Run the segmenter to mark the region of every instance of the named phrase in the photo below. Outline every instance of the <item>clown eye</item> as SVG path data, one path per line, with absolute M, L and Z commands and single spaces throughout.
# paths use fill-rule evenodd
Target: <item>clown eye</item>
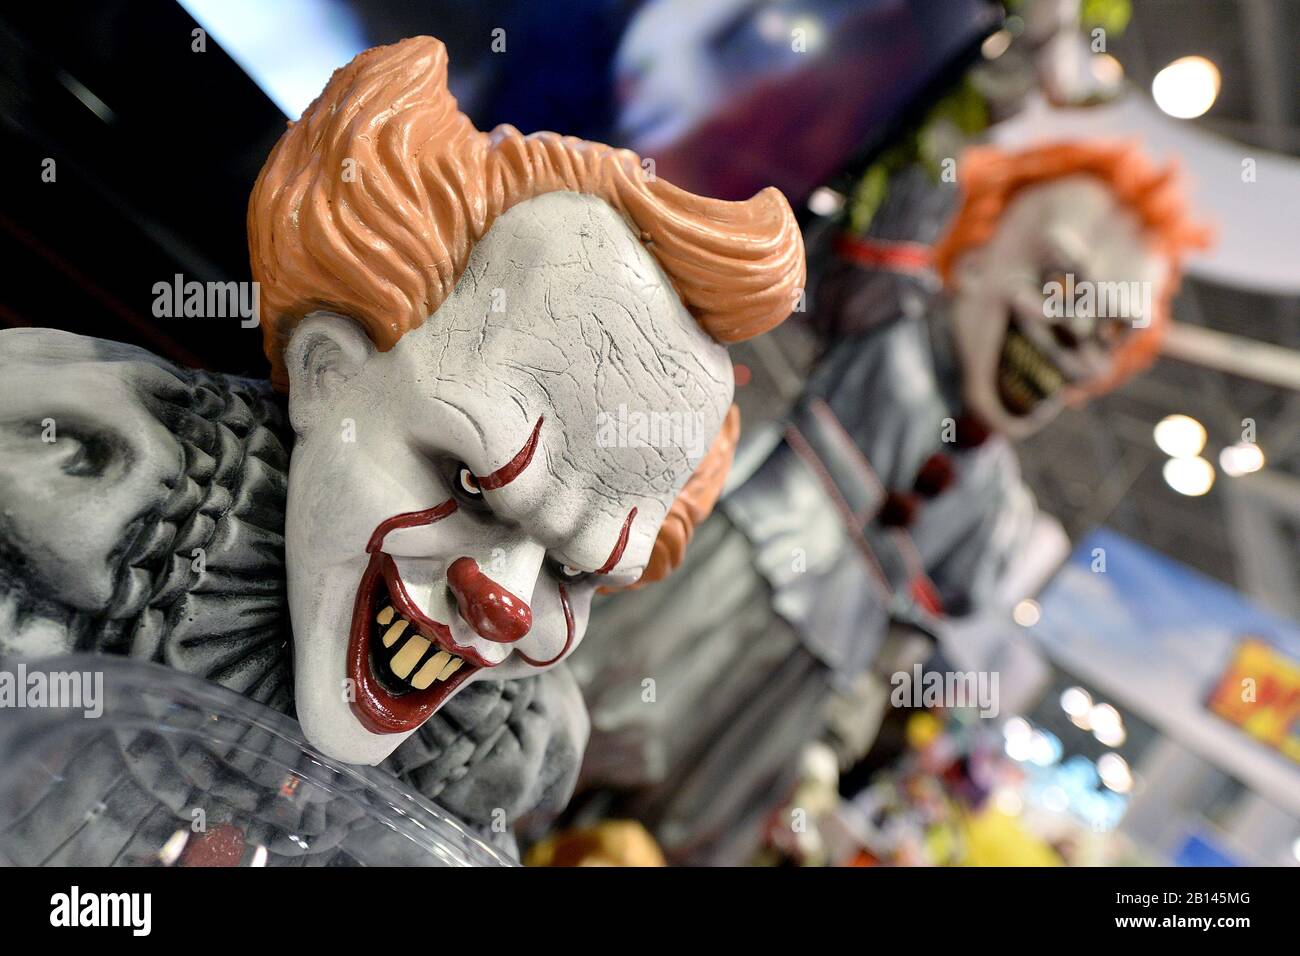
M 590 577 L 589 573 L 549 558 L 547 562 L 552 576 L 557 580 L 563 583 L 572 584 L 580 582 Z
M 469 467 L 463 464 L 457 465 L 455 482 L 458 492 L 470 499 L 479 499 L 483 498 L 483 492 L 477 479 Z
M 1054 293 L 1060 295 L 1071 285 L 1071 278 L 1072 274 L 1069 269 L 1059 266 L 1051 265 L 1043 268 L 1039 273 L 1044 295 Z

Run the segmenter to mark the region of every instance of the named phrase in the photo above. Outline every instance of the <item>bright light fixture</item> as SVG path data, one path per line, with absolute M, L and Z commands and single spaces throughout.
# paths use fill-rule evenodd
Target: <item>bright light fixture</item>
M 845 196 L 841 193 L 827 187 L 819 187 L 808 198 L 808 209 L 816 215 L 825 217 L 833 215 L 841 210 L 845 202 Z
M 1027 720 L 1021 717 L 1014 717 L 1007 721 L 1002 728 L 1005 739 L 1005 751 L 1008 756 L 1017 761 L 1025 761 L 1030 758 L 1032 751 L 1031 742 L 1035 733 Z
M 1204 426 L 1196 419 L 1186 415 L 1174 414 L 1164 418 L 1154 428 L 1153 436 L 1156 444 L 1166 454 L 1175 458 L 1198 456 L 1205 447 L 1207 436 Z
M 1088 723 L 1091 730 L 1098 739 L 1123 733 L 1123 722 L 1120 714 L 1112 705 L 1105 703 L 1093 705 L 1089 713 Z
M 1041 607 L 1036 601 L 1027 598 L 1017 603 L 1014 608 L 1012 616 L 1015 623 L 1023 627 L 1031 627 L 1038 623 L 1041 617 Z
M 1241 442 L 1222 449 L 1219 458 L 1220 465 L 1225 474 L 1231 477 L 1237 477 L 1258 471 L 1265 465 L 1265 456 L 1258 445 L 1248 442 Z
M 1164 465 L 1163 476 L 1167 484 L 1178 493 L 1188 496 L 1200 496 L 1208 492 L 1213 485 L 1215 478 L 1213 466 L 1202 457 L 1188 457 L 1186 458 L 1171 458 Z
M 1060 705 L 1065 712 L 1072 717 L 1080 717 L 1088 713 L 1093 705 L 1093 700 L 1088 691 L 1081 687 L 1073 686 L 1065 690 L 1060 696 Z
M 296 119 L 320 92 L 332 73 L 374 43 L 356 11 L 349 5 L 330 0 L 298 0 L 273 4 L 252 0 L 178 0 L 183 8 L 290 119 Z
M 1156 74 L 1152 82 L 1152 94 L 1158 107 L 1167 114 L 1176 118 L 1187 119 L 1198 117 L 1208 111 L 1215 101 L 1222 85 L 1220 72 L 1213 62 L 1201 56 L 1187 56 L 1175 60 Z
M 1008 740 L 1013 739 L 1026 739 L 1031 735 L 1032 729 L 1028 722 L 1022 717 L 1017 716 L 1010 719 L 1004 724 L 1003 733 Z
M 796 38 L 800 36 L 799 31 L 802 31 L 803 47 L 802 52 L 815 52 L 821 49 L 825 40 L 825 30 L 823 21 L 818 17 L 810 15 L 795 18 L 791 22 L 790 34 Z
M 1033 752 L 1031 744 L 1032 737 L 1010 737 L 1005 740 L 1004 749 L 1007 756 L 1016 761 L 1021 762 L 1029 760 Z
M 1049 767 L 1058 761 L 1062 755 L 1063 749 L 1059 739 L 1053 734 L 1046 731 L 1038 730 L 1030 736 L 1028 748 L 1028 757 L 1029 761 L 1041 767 Z
M 1122 724 L 1091 728 L 1095 737 L 1103 745 L 1111 747 L 1120 747 L 1126 740 L 1126 732 Z
M 1097 762 L 1098 773 L 1104 785 L 1113 791 L 1122 794 L 1129 792 L 1132 788 L 1133 782 L 1132 774 L 1128 764 L 1120 754 L 1109 752 L 1100 757 Z

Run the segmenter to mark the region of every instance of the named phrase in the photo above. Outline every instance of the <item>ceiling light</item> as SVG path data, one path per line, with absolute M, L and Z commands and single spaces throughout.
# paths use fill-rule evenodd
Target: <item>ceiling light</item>
M 1219 458 L 1220 465 L 1225 474 L 1231 477 L 1237 477 L 1258 471 L 1266 464 L 1264 454 L 1258 445 L 1248 442 L 1241 442 L 1222 449 Z
M 810 195 L 807 204 L 810 211 L 819 216 L 830 216 L 840 211 L 845 202 L 845 196 L 841 193 L 827 187 L 820 187 Z
M 1005 741 L 1004 750 L 1008 757 L 1019 762 L 1023 762 L 1029 760 L 1032 753 L 1031 738 L 1027 737 L 1012 737 Z
M 1109 752 L 1100 757 L 1097 762 L 1098 773 L 1104 785 L 1113 791 L 1122 794 L 1129 792 L 1132 788 L 1133 782 L 1132 774 L 1128 764 L 1120 754 Z
M 1032 740 L 1034 736 L 1034 732 L 1027 721 L 1019 716 L 1007 721 L 1003 728 L 1005 739 L 1005 751 L 1008 756 L 1017 761 L 1025 761 L 1030 758 L 1032 751 Z
M 1186 415 L 1176 414 L 1167 416 L 1156 425 L 1153 434 L 1155 442 L 1159 448 L 1169 456 L 1177 458 L 1199 455 L 1205 446 L 1207 437 L 1205 428 L 1198 420 Z
M 1213 466 L 1201 456 L 1187 458 L 1171 458 L 1164 465 L 1163 476 L 1167 484 L 1178 493 L 1188 496 L 1200 496 L 1208 492 L 1213 485 L 1215 477 Z
M 824 25 L 821 19 L 815 16 L 810 15 L 796 18 L 791 21 L 791 34 L 797 36 L 796 31 L 803 31 L 802 36 L 804 45 L 801 52 L 814 52 L 820 50 L 825 40 L 825 34 Z
M 1072 717 L 1080 717 L 1088 713 L 1094 704 L 1089 692 L 1082 687 L 1074 686 L 1065 690 L 1060 696 L 1060 705 L 1065 712 Z
M 1023 627 L 1031 627 L 1038 623 L 1041 617 L 1041 609 L 1039 604 L 1031 599 L 1024 599 L 1016 604 L 1013 610 L 1013 621 Z
M 1092 728 L 1094 736 L 1101 744 L 1111 747 L 1121 747 L 1126 740 L 1126 732 L 1121 724 Z
M 1013 717 L 1006 722 L 1003 728 L 1004 735 L 1008 740 L 1013 739 L 1026 739 L 1032 734 L 1032 729 L 1027 721 L 1022 717 Z
M 1175 60 L 1156 74 L 1152 82 L 1152 94 L 1158 107 L 1167 114 L 1176 118 L 1187 119 L 1198 117 L 1208 111 L 1215 101 L 1221 86 L 1220 70 L 1210 60 L 1199 56 L 1187 56 Z
M 1034 732 L 1029 739 L 1027 751 L 1029 761 L 1040 767 L 1047 767 L 1056 763 L 1062 755 L 1063 749 L 1059 739 L 1055 735 L 1045 731 L 1040 730 Z
M 1109 735 L 1118 732 L 1122 732 L 1122 719 L 1118 711 L 1110 704 L 1102 703 L 1092 707 L 1089 714 L 1089 725 L 1095 735 L 1099 737 L 1103 734 Z

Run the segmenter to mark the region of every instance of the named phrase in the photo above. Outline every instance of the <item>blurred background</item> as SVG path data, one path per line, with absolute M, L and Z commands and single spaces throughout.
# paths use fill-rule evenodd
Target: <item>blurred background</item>
M 566 0 L 562 3 L 365 0 L 108 0 L 8 4 L 0 14 L 0 163 L 8 187 L 0 201 L 0 250 L 8 279 L 0 290 L 0 327 L 47 326 L 136 343 L 185 365 L 264 377 L 260 332 L 231 323 L 153 317 L 153 284 L 177 274 L 204 282 L 248 279 L 244 215 L 249 189 L 272 145 L 336 69 L 365 47 L 430 33 L 449 47 L 453 92 L 479 128 L 549 129 L 635 149 L 655 161 L 658 175 L 694 192 L 740 199 L 769 184 L 783 189 L 804 226 L 813 277 L 845 218 L 872 215 L 871 184 L 896 171 L 901 148 L 931 162 L 975 141 L 1017 145 L 1054 138 L 1132 137 L 1183 167 L 1197 216 L 1216 225 L 1218 245 L 1190 261 L 1165 353 L 1149 373 L 1056 422 L 1018 447 L 1025 482 L 1070 543 L 1044 549 L 1026 583 L 1008 582 L 1004 603 L 953 628 L 954 661 L 1001 674 L 999 716 L 925 706 L 876 710 L 847 692 L 829 703 L 828 739 L 811 742 L 772 806 L 816 809 L 808 826 L 775 809 L 749 842 L 753 862 L 862 864 L 1131 863 L 1242 865 L 1300 863 L 1300 429 L 1300 0 Z M 806 367 L 797 322 L 778 348 L 746 358 L 753 378 L 737 398 L 748 415 Z M 1225 691 L 1243 670 L 1260 675 L 1267 708 L 1240 714 Z M 1124 558 L 1125 576 L 1087 574 L 1098 550 Z M 568 823 L 584 825 L 581 808 L 604 805 L 588 794 Z

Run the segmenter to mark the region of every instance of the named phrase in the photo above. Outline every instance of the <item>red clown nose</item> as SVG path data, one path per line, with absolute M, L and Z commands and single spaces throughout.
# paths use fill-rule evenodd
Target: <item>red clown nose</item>
M 449 566 L 448 583 L 456 599 L 460 615 L 480 637 L 499 643 L 512 643 L 521 639 L 529 632 L 532 622 L 531 610 L 528 604 L 482 573 L 476 561 L 468 557 L 460 557 Z

